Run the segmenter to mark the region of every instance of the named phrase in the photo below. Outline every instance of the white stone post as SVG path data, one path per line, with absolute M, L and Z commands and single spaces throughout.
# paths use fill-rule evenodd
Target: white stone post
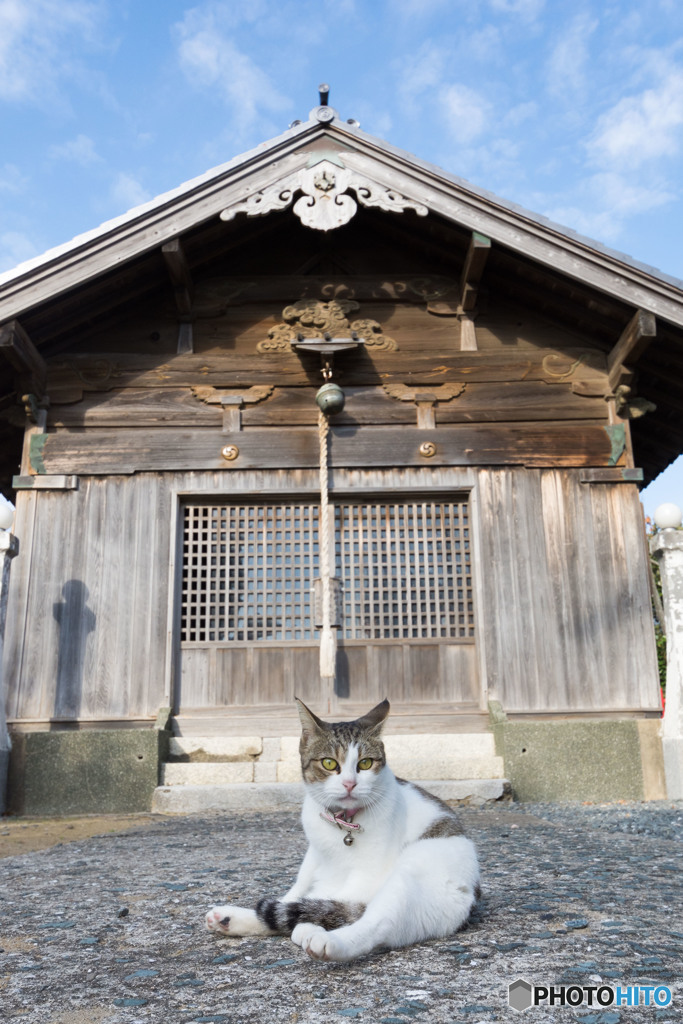
M 669 799 L 683 799 L 683 531 L 669 527 L 662 529 L 650 538 L 650 551 L 659 562 L 663 596 L 667 655 L 666 700 L 661 732 L 667 791 Z M 655 514 L 655 522 L 658 521 L 659 508 Z M 669 512 L 673 506 L 665 506 Z M 680 509 L 677 517 L 680 524 Z
M 19 546 L 17 538 L 0 527 L 0 814 L 4 813 L 7 787 L 7 777 L 11 742 L 6 722 L 5 693 L 3 674 L 3 652 L 11 560 L 18 552 Z

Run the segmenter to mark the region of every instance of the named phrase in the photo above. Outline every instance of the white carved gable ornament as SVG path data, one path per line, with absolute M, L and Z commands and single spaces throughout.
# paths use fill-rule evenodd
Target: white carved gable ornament
M 251 195 L 248 199 L 225 209 L 220 215 L 222 220 L 229 221 L 242 211 L 249 216 L 257 216 L 288 208 L 293 202 L 293 211 L 305 226 L 318 230 L 327 231 L 348 223 L 357 211 L 358 205 L 401 213 L 411 208 L 418 216 L 427 216 L 427 207 L 377 183 L 354 171 L 327 160 L 322 160 L 313 166 L 301 169 L 269 188 Z M 302 193 L 295 203 L 294 198 L 298 193 Z M 355 200 L 349 192 L 355 192 Z

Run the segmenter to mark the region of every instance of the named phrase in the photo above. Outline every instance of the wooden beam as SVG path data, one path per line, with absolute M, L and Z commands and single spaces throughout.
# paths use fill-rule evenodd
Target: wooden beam
M 193 282 L 188 262 L 181 242 L 178 237 L 162 245 L 161 250 L 174 291 L 177 312 L 181 320 L 179 331 L 177 351 L 180 354 L 193 352 L 193 336 L 191 320 L 193 301 Z
M 47 365 L 26 332 L 16 319 L 0 327 L 0 352 L 10 364 L 18 374 L 21 391 L 31 392 L 41 399 L 44 395 L 47 375 Z
M 266 426 L 224 434 L 220 428 L 182 431 L 161 428 L 145 431 L 130 429 L 78 432 L 61 431 L 34 437 L 30 449 L 32 473 L 55 475 L 103 475 L 142 472 L 283 468 L 313 468 L 319 465 L 319 445 L 316 427 L 287 428 Z M 606 467 L 617 464 L 614 439 L 604 426 L 589 423 L 545 422 L 529 424 L 458 424 L 429 431 L 408 426 L 358 428 L 357 424 L 332 428 L 329 448 L 330 465 L 339 467 L 408 466 L 464 466 L 525 465 L 535 467 Z M 436 449 L 427 458 L 423 453 L 424 441 L 432 441 Z M 227 448 L 236 449 L 236 457 L 229 459 L 221 453 Z
M 625 468 L 603 468 L 585 469 L 580 471 L 579 478 L 581 483 L 593 484 L 602 483 L 610 484 L 629 483 L 642 483 L 644 478 L 643 470 L 639 468 Z
M 623 331 L 617 343 L 608 355 L 607 362 L 610 387 L 614 390 L 627 377 L 631 377 L 631 371 L 627 368 L 636 363 L 644 351 L 656 337 L 656 318 L 652 313 L 639 309 Z
M 251 353 L 172 356 L 160 366 L 158 355 L 142 354 L 103 353 L 96 355 L 75 355 L 50 363 L 50 391 L 77 387 L 92 392 L 115 390 L 128 387 L 143 388 L 191 387 L 246 388 L 256 385 L 319 386 L 319 366 L 306 368 L 293 352 L 277 352 L 264 355 Z M 366 353 L 343 369 L 342 386 L 377 385 L 394 381 L 421 386 L 460 382 L 501 382 L 545 380 L 549 383 L 574 383 L 587 380 L 601 381 L 606 386 L 604 354 L 588 349 L 569 348 L 559 352 L 555 349 L 510 350 L 442 353 L 407 351 Z
M 162 245 L 162 254 L 174 289 L 183 290 L 190 299 L 193 288 L 193 284 L 188 262 L 180 240 L 176 238 Z M 189 303 L 186 311 L 189 312 Z
M 473 231 L 460 280 L 460 294 L 459 301 L 463 311 L 471 311 L 476 307 L 478 288 L 491 248 L 490 238 Z

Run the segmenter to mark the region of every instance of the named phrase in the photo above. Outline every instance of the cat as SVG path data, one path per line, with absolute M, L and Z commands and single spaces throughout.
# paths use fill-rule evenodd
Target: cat
M 412 783 L 396 778 L 386 763 L 385 751 L 380 734 L 391 705 L 385 700 L 353 722 L 325 723 L 297 699 L 302 729 L 300 749 L 305 790 L 302 819 L 309 845 L 294 884 L 281 899 L 262 898 L 253 910 L 230 905 L 214 907 L 205 917 L 209 930 L 231 936 L 286 934 L 310 956 L 319 960 L 349 961 L 380 948 L 397 948 L 428 939 L 446 937 L 465 925 L 479 895 L 479 871 L 475 845 L 464 835 L 457 816 L 449 806 Z

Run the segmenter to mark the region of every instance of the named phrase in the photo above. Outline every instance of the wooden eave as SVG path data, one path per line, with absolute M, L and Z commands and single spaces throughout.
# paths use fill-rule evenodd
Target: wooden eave
M 422 218 L 359 208 L 354 223 L 368 225 L 376 235 L 440 257 L 451 274 L 458 278 L 474 231 L 493 242 L 482 279 L 482 294 L 491 291 L 586 336 L 587 343 L 610 353 L 638 308 L 654 314 L 662 327 L 653 345 L 638 355 L 638 393 L 657 403 L 658 411 L 632 423 L 636 456 L 650 480 L 683 450 L 683 394 L 678 383 L 683 363 L 683 284 L 562 229 L 335 119 L 330 125 L 310 121 L 294 127 L 276 139 L 87 234 L 0 277 L 0 326 L 18 320 L 45 359 L 69 346 L 75 332 L 119 315 L 132 301 L 165 291 L 173 303 L 173 288 L 162 252 L 162 246 L 179 238 L 192 271 L 222 259 L 245 240 L 267 239 L 294 219 L 291 210 L 254 218 L 241 214 L 227 224 L 218 218 L 222 210 L 278 183 L 307 166 L 313 152 L 339 151 L 346 166 L 382 186 L 428 206 L 429 216 Z M 336 234 L 305 230 L 322 246 L 334 247 Z

